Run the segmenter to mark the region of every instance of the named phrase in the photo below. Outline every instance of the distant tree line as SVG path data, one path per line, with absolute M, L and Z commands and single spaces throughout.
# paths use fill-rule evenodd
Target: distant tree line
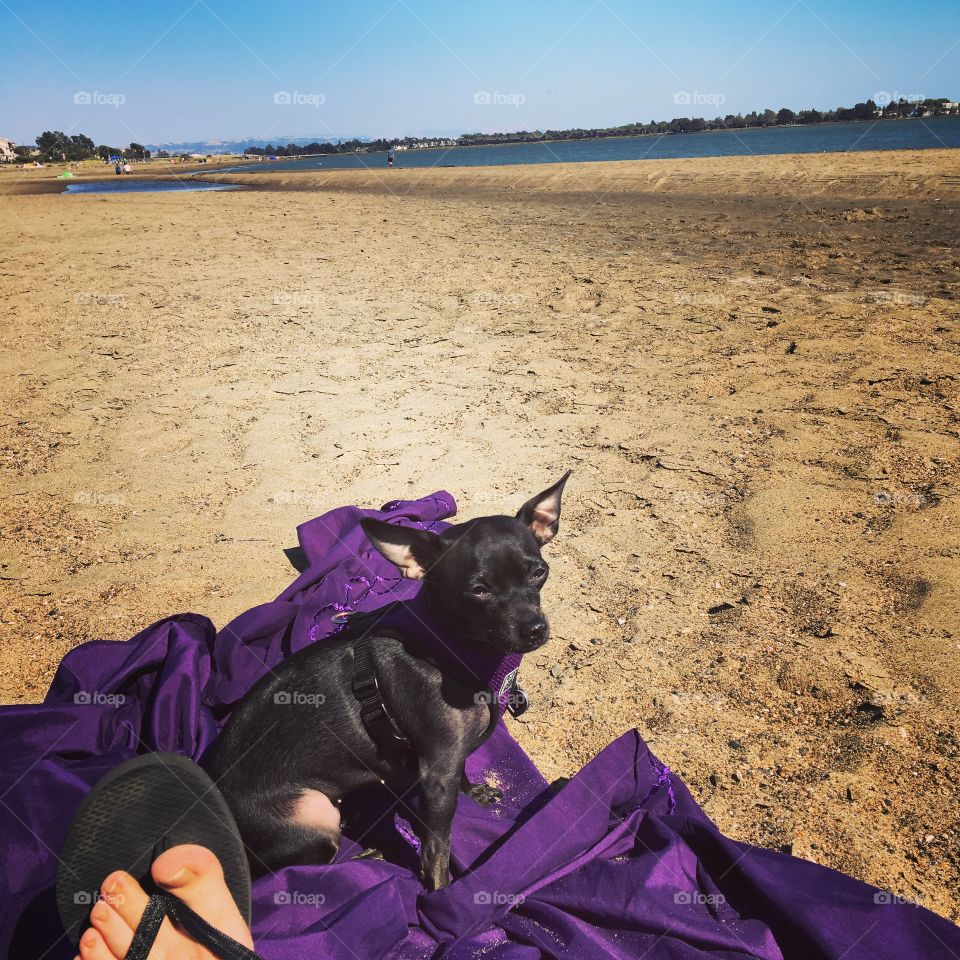
M 152 153 L 141 144 L 131 143 L 126 148 L 103 145 L 96 145 L 92 139 L 83 134 L 69 136 L 61 131 L 45 131 L 37 137 L 35 146 L 17 146 L 13 149 L 17 156 L 17 162 L 28 163 L 36 161 L 45 162 L 73 162 L 98 157 L 106 162 L 113 156 L 131 160 L 142 160 L 149 159 Z
M 398 145 L 410 145 L 419 142 L 419 138 L 405 138 L 401 140 L 388 140 L 380 138 L 372 141 L 356 139 L 321 143 L 315 142 L 301 146 L 291 143 L 286 146 L 249 147 L 244 151 L 244 155 L 259 156 L 293 156 L 355 152 L 359 150 L 369 152 L 382 152 Z
M 825 111 L 814 109 L 795 111 L 789 109 L 754 111 L 747 114 L 730 114 L 712 119 L 682 117 L 648 123 L 632 123 L 614 127 L 600 128 L 464 134 L 449 143 L 460 146 L 549 141 L 593 139 L 611 137 L 692 133 L 713 130 L 783 126 L 905 118 L 922 116 L 957 114 L 957 108 L 944 106 L 951 102 L 946 98 L 907 100 L 901 98 L 880 108 L 872 99 L 852 106 Z M 365 141 L 357 139 L 301 145 L 293 144 L 246 148 L 246 155 L 287 157 L 305 155 L 384 151 L 392 147 L 414 148 L 423 142 L 423 138 L 406 137 L 401 139 Z
M 879 108 L 873 99 L 852 106 L 825 111 L 814 109 L 795 111 L 785 108 L 717 117 L 713 119 L 679 117 L 674 119 L 601 128 L 464 134 L 457 138 L 428 141 L 442 146 L 456 146 L 589 139 L 630 136 L 692 133 L 713 130 L 800 125 L 948 115 L 957 115 L 957 107 L 946 98 L 911 100 L 900 98 Z M 152 153 L 141 144 L 131 143 L 125 148 L 96 144 L 85 134 L 68 135 L 60 131 L 45 131 L 36 138 L 36 146 L 15 146 L 17 162 L 71 162 L 97 157 L 105 161 L 112 157 L 134 160 L 150 159 Z M 246 148 L 247 155 L 284 157 L 306 155 L 385 151 L 391 148 L 411 149 L 424 145 L 424 138 L 407 137 L 393 140 L 381 138 L 371 141 L 356 139 L 300 145 L 293 144 Z M 158 151 L 157 157 L 170 157 L 167 151 Z

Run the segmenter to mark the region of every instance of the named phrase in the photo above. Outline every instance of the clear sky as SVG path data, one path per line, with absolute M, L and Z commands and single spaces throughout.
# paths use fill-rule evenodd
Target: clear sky
M 28 144 L 45 128 L 81 133 L 111 145 L 216 139 L 359 136 L 604 126 L 680 116 L 714 116 L 765 108 L 847 106 L 876 94 L 960 97 L 960 3 L 906 0 L 746 0 L 742 2 L 629 2 L 625 0 L 489 0 L 480 4 L 443 0 L 351 0 L 341 3 L 276 0 L 138 0 L 79 3 L 74 0 L 0 0 L 0 35 L 4 59 L 0 88 L 0 135 Z

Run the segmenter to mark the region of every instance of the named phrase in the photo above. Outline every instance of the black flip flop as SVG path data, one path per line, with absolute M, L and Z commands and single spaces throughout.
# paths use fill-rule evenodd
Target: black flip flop
M 135 878 L 150 896 L 126 960 L 146 960 L 164 917 L 168 917 L 198 943 L 223 960 L 257 960 L 256 953 L 212 927 L 179 899 L 157 888 L 150 875 L 151 864 L 163 851 L 180 844 L 199 844 L 213 851 L 223 867 L 226 885 L 249 927 L 251 878 L 244 848 L 232 815 L 214 782 L 197 764 L 185 757 L 166 753 L 152 753 L 132 758 L 101 778 L 82 803 L 74 819 L 59 864 L 56 895 L 60 917 L 71 942 L 76 946 L 89 924 L 89 915 L 98 898 L 101 884 L 115 870 L 125 870 Z

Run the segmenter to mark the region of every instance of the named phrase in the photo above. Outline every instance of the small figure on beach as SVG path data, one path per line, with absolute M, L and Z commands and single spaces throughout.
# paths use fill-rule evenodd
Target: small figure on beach
M 123 167 L 123 171 L 125 174 L 129 174 L 133 171 L 129 162 L 125 162 Z
M 387 161 L 388 167 L 392 167 L 394 163 L 395 157 L 395 150 L 391 147 L 387 153 Z
M 115 165 L 115 174 L 120 176 L 123 172 L 123 169 L 118 159 Z

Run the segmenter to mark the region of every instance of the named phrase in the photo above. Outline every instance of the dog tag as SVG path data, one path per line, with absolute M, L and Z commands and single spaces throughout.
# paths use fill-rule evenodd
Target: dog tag
M 515 682 L 507 697 L 507 709 L 513 717 L 518 717 L 526 712 L 530 706 L 530 701 L 527 692 Z

